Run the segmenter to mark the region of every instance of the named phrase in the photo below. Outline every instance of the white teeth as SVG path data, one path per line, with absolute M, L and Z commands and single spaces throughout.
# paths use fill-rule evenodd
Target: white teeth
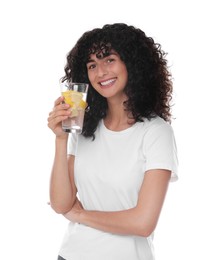
M 101 85 L 104 86 L 108 85 L 113 82 L 115 81 L 115 79 L 112 79 L 108 80 L 104 82 L 100 82 Z

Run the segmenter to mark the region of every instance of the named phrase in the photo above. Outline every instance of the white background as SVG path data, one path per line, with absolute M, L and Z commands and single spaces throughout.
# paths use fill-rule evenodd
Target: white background
M 157 260 L 190 260 L 215 259 L 214 244 L 214 222 L 215 218 L 214 207 L 215 192 L 214 150 L 215 143 L 214 138 L 214 92 L 215 84 L 214 75 L 215 47 L 214 26 L 215 22 L 212 1 L 207 0 L 201 1 L 196 0 L 124 1 L 111 0 L 107 1 L 39 0 L 14 1 L 6 0 L 0 2 L 0 87 L 1 91 L 0 100 L 0 215 L 0 259 L 14 259 L 49 260 L 56 259 L 60 244 L 68 222 L 61 216 L 54 213 L 47 204 L 49 197 L 49 177 L 53 159 L 54 147 L 54 136 L 47 126 L 48 113 L 52 109 L 54 100 L 59 96 L 58 80 L 64 73 L 65 57 L 80 36 L 86 31 L 107 23 L 122 22 L 139 27 L 161 44 L 164 50 L 168 52 L 168 59 L 174 79 L 174 102 L 173 113 L 175 117 L 173 124 L 177 141 L 180 165 L 179 172 L 180 177 L 178 182 L 171 184 L 159 223 L 155 235 L 155 245 Z

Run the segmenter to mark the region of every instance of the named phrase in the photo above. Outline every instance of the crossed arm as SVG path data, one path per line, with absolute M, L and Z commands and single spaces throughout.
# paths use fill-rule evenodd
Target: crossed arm
M 150 170 L 146 172 L 139 194 L 137 205 L 133 208 L 126 210 L 110 212 L 84 210 L 80 202 L 76 199 L 71 210 L 69 212 L 62 214 L 71 221 L 80 223 L 102 231 L 119 234 L 126 235 L 135 235 L 142 236 L 146 237 L 150 235 L 154 230 L 158 221 L 167 190 L 170 178 L 171 172 L 167 170 L 158 169 L 154 170 Z
M 167 170 L 158 169 L 154 170 L 150 170 L 146 172 L 139 194 L 137 204 L 136 206 L 130 209 L 119 211 L 109 212 L 85 210 L 77 199 L 76 194 L 78 193 L 74 183 L 74 156 L 69 156 L 67 160 L 67 148 L 66 150 L 67 139 L 60 140 L 56 138 L 56 149 L 55 158 L 50 181 L 50 203 L 53 209 L 58 213 L 62 214 L 71 221 L 76 222 L 107 232 L 118 234 L 148 236 L 154 231 L 160 214 L 167 190 L 171 172 Z

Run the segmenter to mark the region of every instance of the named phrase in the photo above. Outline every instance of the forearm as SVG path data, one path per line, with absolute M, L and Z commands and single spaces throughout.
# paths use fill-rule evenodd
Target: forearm
M 67 151 L 67 138 L 62 139 L 56 138 L 55 149 L 55 155 L 50 181 L 50 203 L 52 207 L 55 211 L 59 213 L 63 213 L 67 212 L 71 209 L 75 199 L 75 194 L 76 192 L 72 186 L 70 179 L 68 166 Z
M 74 222 L 80 223 L 96 229 L 111 233 L 129 235 L 137 235 L 146 237 L 150 235 L 154 230 L 157 224 L 164 200 L 168 185 L 170 177 L 170 171 L 166 170 L 152 170 L 145 173 L 144 181 L 141 187 L 139 194 L 137 203 L 135 207 L 130 209 L 119 211 L 110 212 L 92 211 L 85 210 L 81 207 L 80 207 L 79 203 L 75 203 L 72 209 L 67 214 L 63 215 L 70 220 Z
M 120 234 L 125 235 L 136 234 L 137 236 L 139 229 L 138 231 L 137 224 L 137 219 L 135 219 L 135 208 L 132 209 L 114 212 L 89 211 L 83 211 L 80 215 L 80 221 L 84 224 L 89 226 L 106 232 Z
M 70 220 L 83 224 L 102 231 L 116 234 L 127 235 L 149 236 L 154 228 L 151 222 L 146 219 L 148 218 L 143 218 L 141 210 L 136 207 L 126 210 L 111 212 L 94 211 L 80 210 L 74 212 L 74 210 L 65 214 L 65 217 Z

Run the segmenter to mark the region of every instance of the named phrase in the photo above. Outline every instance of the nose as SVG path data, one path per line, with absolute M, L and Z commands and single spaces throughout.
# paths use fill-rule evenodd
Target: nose
M 101 64 L 97 65 L 97 74 L 99 78 L 100 76 L 100 78 L 105 76 L 106 74 L 107 76 L 108 70 L 107 72 L 107 67 L 104 65 L 106 64 L 100 63 Z

